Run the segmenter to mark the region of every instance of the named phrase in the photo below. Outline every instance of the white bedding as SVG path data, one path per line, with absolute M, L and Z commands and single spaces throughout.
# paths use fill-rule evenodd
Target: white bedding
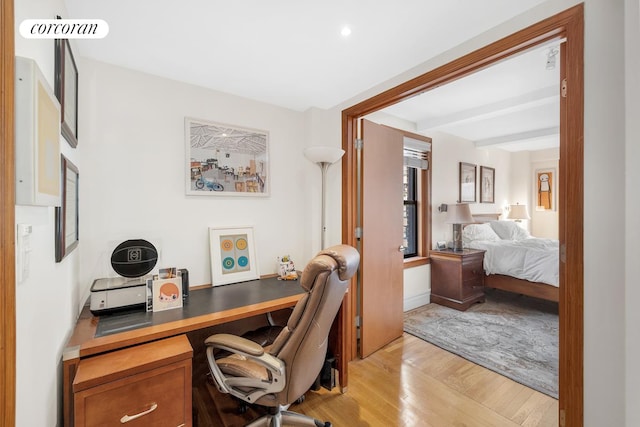
M 485 233 L 478 233 L 474 232 L 466 234 L 465 246 L 470 248 L 486 250 L 484 257 L 484 269 L 486 274 L 501 274 L 535 282 L 541 282 L 558 287 L 559 280 L 559 241 L 551 239 L 530 237 L 523 238 L 519 240 L 492 239 L 488 240 L 474 240 L 475 236 L 487 237 Z M 465 231 L 462 236 L 465 237 Z

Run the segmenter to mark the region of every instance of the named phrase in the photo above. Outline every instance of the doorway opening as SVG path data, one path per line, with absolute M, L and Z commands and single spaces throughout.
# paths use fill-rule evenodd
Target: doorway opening
M 558 224 L 561 253 L 560 258 L 559 397 L 560 425 L 583 425 L 583 232 L 583 162 L 583 125 L 584 121 L 583 52 L 584 48 L 583 21 L 584 5 L 578 5 L 504 38 L 346 109 L 342 113 L 342 147 L 345 151 L 342 166 L 342 242 L 357 245 L 356 228 L 358 223 L 356 161 L 355 143 L 358 119 L 416 95 L 465 76 L 511 56 L 553 40 L 566 40 L 559 55 L 562 92 L 560 100 L 560 181 L 558 185 Z M 346 357 L 351 360 L 355 358 L 357 349 L 355 331 L 346 326 L 346 349 L 351 351 Z M 349 292 L 343 325 L 352 325 L 351 319 L 359 302 L 351 297 L 356 292 Z

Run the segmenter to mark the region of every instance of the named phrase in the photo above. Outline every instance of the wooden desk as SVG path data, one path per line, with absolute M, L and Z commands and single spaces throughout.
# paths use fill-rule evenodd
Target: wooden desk
M 294 306 L 305 293 L 297 281 L 279 281 L 275 277 L 196 290 L 191 291 L 183 308 L 153 313 L 142 312 L 127 314 L 131 318 L 121 323 L 116 315 L 96 317 L 90 313 L 88 306 L 85 306 L 72 335 L 63 351 L 63 417 L 65 426 L 73 426 L 73 392 L 72 385 L 79 362 L 83 358 L 205 328 Z M 106 328 L 100 322 L 108 324 Z

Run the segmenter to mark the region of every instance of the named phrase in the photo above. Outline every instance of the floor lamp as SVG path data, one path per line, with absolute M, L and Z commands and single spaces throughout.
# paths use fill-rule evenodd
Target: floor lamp
M 322 174 L 322 196 L 321 229 L 321 249 L 325 249 L 326 219 L 325 215 L 326 195 L 326 173 L 330 165 L 340 160 L 344 154 L 344 150 L 336 147 L 322 146 L 308 147 L 304 152 L 305 157 L 320 166 Z

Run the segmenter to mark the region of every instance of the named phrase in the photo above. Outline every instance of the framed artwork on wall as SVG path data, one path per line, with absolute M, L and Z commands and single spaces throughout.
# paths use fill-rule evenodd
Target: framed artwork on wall
M 59 262 L 71 252 L 75 249 L 79 242 L 79 234 L 78 230 L 79 220 L 78 210 L 79 194 L 79 173 L 77 167 L 63 155 L 61 155 L 61 162 L 62 168 L 61 173 L 62 189 L 61 206 L 55 208 L 55 256 L 56 262 Z
M 64 137 L 72 147 L 76 147 L 78 143 L 78 72 L 72 51 L 68 39 L 55 39 L 55 93 L 61 105 L 61 132 Z
M 215 227 L 209 228 L 210 251 L 212 275 L 212 285 L 214 286 L 251 280 L 259 279 L 258 266 L 254 243 L 253 227 L 248 227 Z
M 490 167 L 482 166 L 480 168 L 480 203 L 495 203 L 495 169 Z
M 20 57 L 15 57 L 15 140 L 20 142 L 15 144 L 16 205 L 60 206 L 61 189 L 60 180 L 60 105 L 46 79 L 33 59 Z
M 476 202 L 476 172 L 477 166 L 473 164 L 462 162 L 459 163 L 459 203 Z
M 247 128 L 190 118 L 185 118 L 186 160 L 186 195 L 241 196 L 269 196 L 270 185 L 268 148 L 269 136 L 267 131 Z
M 534 181 L 535 185 L 534 194 L 536 198 L 535 203 L 536 211 L 556 211 L 556 193 L 557 195 L 556 186 L 557 176 L 555 168 L 546 168 L 544 169 L 537 169 L 535 172 Z

